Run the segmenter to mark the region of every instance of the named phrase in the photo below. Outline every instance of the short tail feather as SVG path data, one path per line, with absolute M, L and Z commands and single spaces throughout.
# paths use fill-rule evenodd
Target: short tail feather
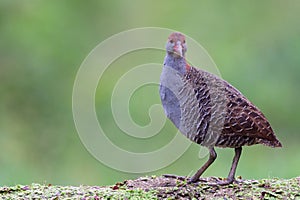
M 282 145 L 277 139 L 272 141 L 266 140 L 262 140 L 261 143 L 267 146 L 274 147 L 272 148 L 278 147 L 282 147 Z

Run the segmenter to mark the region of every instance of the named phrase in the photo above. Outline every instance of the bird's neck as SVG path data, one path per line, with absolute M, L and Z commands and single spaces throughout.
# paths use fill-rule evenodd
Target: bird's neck
M 168 52 L 167 54 L 164 61 L 164 66 L 167 67 L 171 67 L 173 69 L 177 71 L 181 74 L 182 74 L 182 75 L 186 73 L 187 67 L 188 65 L 185 58 L 183 57 L 174 57 L 174 56 L 169 54 Z

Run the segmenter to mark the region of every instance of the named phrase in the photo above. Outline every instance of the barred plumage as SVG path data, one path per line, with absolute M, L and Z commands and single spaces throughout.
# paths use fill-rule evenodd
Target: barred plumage
M 233 182 L 236 168 L 241 152 L 242 146 L 247 145 L 262 144 L 273 147 L 281 147 L 281 143 L 277 139 L 268 121 L 261 111 L 236 89 L 227 82 L 216 76 L 210 73 L 188 65 L 184 57 L 186 50 L 185 37 L 180 33 L 172 33 L 170 36 L 166 46 L 167 52 L 161 77 L 160 93 L 163 106 L 168 117 L 175 125 L 179 130 L 191 140 L 201 145 L 208 147 L 210 152 L 210 157 L 206 164 L 190 179 L 193 182 L 197 181 L 200 176 L 217 157 L 213 146 L 235 148 L 236 153 L 233 162 L 227 181 L 219 184 L 227 184 Z

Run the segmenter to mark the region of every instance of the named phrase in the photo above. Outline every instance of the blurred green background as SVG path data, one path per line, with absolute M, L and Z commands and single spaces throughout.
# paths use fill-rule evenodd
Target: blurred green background
M 91 50 L 99 43 L 112 35 L 131 28 L 153 26 L 174 29 L 185 33 L 196 40 L 206 48 L 218 66 L 223 78 L 231 83 L 240 90 L 265 113 L 282 144 L 283 149 L 273 149 L 259 145 L 245 148 L 238 167 L 237 174 L 249 179 L 275 177 L 288 178 L 300 175 L 300 155 L 299 151 L 300 133 L 300 105 L 300 2 L 292 0 L 244 1 L 227 2 L 215 1 L 140 1 L 136 0 L 98 1 L 61 0 L 41 1 L 1 0 L 0 5 L 0 162 L 0 185 L 27 184 L 34 182 L 71 185 L 88 184 L 109 184 L 142 175 L 119 172 L 104 165 L 91 156 L 82 144 L 75 129 L 72 114 L 72 91 L 75 77 L 81 63 Z M 122 56 L 108 69 L 104 77 L 104 88 L 99 87 L 96 96 L 96 105 L 98 117 L 105 130 L 111 133 L 110 139 L 123 148 L 137 152 L 153 149 L 160 147 L 174 136 L 176 130 L 169 121 L 160 134 L 148 140 L 132 139 L 124 134 L 116 125 L 113 120 L 110 107 L 110 96 L 113 85 L 123 73 L 139 64 L 150 62 L 163 62 L 164 52 L 144 50 Z M 157 85 L 149 85 L 136 91 L 130 103 L 131 114 L 138 124 L 143 125 L 149 123 L 148 110 L 152 103 L 160 103 Z M 175 173 L 181 175 L 187 175 L 197 170 L 208 158 L 198 159 L 199 146 L 193 144 L 182 157 L 166 168 L 147 174 Z M 233 154 L 232 149 L 217 149 L 218 159 L 207 171 L 204 176 L 219 176 L 226 177 L 230 167 Z

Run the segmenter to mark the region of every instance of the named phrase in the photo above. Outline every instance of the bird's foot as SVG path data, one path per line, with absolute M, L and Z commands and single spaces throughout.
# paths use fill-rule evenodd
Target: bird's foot
M 233 178 L 227 178 L 224 180 L 218 181 L 214 183 L 208 183 L 209 186 L 223 186 L 231 184 L 237 181 Z
M 180 180 L 184 181 L 187 180 L 187 177 L 183 176 L 180 176 L 172 174 L 163 174 L 162 176 L 166 178 L 171 178 Z
M 198 185 L 203 183 L 207 183 L 209 181 L 205 179 L 207 178 L 202 178 L 194 177 L 194 176 L 190 178 L 187 183 L 190 184 L 194 184 Z
M 222 186 L 229 185 L 233 183 L 237 183 L 238 184 L 243 182 L 244 181 L 240 179 L 236 180 L 235 178 L 229 178 L 223 179 L 215 177 L 203 178 L 191 177 L 188 181 L 189 184 L 207 184 L 209 186 Z
M 188 181 L 189 184 L 193 183 L 197 183 L 199 181 L 199 177 L 192 176 L 194 177 L 191 177 Z

